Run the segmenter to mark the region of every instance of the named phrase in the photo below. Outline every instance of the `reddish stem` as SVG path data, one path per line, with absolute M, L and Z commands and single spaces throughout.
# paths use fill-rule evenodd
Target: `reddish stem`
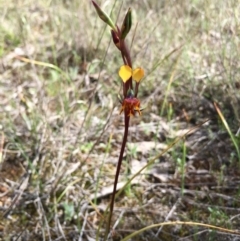
M 110 208 L 110 212 L 108 220 L 107 230 L 106 234 L 108 235 L 108 234 L 110 230 L 111 222 L 114 206 L 116 190 L 117 190 L 117 185 L 122 163 L 123 157 L 124 152 L 127 141 L 130 118 L 131 117 L 127 114 L 129 113 L 124 112 L 124 116 L 125 126 L 123 139 L 120 153 L 118 161 L 117 166 L 114 183 L 113 192 L 111 200 Z
M 112 215 L 113 215 L 114 204 L 115 202 L 115 197 L 117 189 L 117 185 L 120 172 L 123 159 L 124 152 L 126 145 L 127 141 L 128 133 L 130 118 L 129 113 L 126 112 L 126 109 L 124 112 L 124 121 L 125 125 L 123 139 L 122 143 L 116 171 L 114 183 L 112 196 L 110 206 L 110 211 L 108 219 L 108 222 L 105 234 L 105 239 L 103 240 L 107 240 L 108 235 L 110 231 Z M 124 64 L 126 64 L 132 68 L 132 63 L 129 51 L 125 43 L 124 39 L 120 41 L 120 49 L 122 57 Z M 123 84 L 123 91 L 124 99 L 125 97 L 126 99 L 129 88 L 133 89 L 132 88 L 132 78 L 130 78 L 127 82 Z M 117 27 L 118 35 L 120 40 L 121 33 L 119 28 Z
M 121 40 L 120 43 L 120 47 L 122 55 L 123 56 L 124 56 L 123 60 L 126 65 L 126 63 L 127 61 L 127 65 L 131 67 L 132 69 L 132 63 L 129 51 L 126 45 L 124 40 Z M 125 86 L 125 93 L 124 97 L 128 96 L 127 95 L 128 90 L 133 88 L 132 85 L 132 77 L 124 84 Z
M 134 91 L 135 95 L 133 96 L 137 97 L 138 93 L 138 91 L 139 83 L 136 83 L 135 88 L 135 93 Z

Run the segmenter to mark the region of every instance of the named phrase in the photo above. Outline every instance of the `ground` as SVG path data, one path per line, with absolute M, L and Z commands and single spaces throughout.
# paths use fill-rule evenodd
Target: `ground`
M 140 85 L 139 96 L 143 110 L 142 115 L 131 118 L 129 137 L 119 180 L 118 190 L 124 187 L 122 192 L 116 199 L 112 223 L 113 233 L 109 240 L 240 240 L 240 150 L 239 144 L 240 120 L 240 73 L 239 50 L 240 2 L 219 0 L 171 1 L 111 1 L 96 1 L 120 25 L 128 8 L 132 9 L 133 25 L 127 39 L 131 52 L 134 67 L 141 66 L 145 71 L 145 76 Z M 115 173 L 124 129 L 123 115 L 119 114 L 121 107 L 117 96 L 122 93 L 118 70 L 123 63 L 119 52 L 111 41 L 110 30 L 98 17 L 90 1 L 33 1 L 29 0 L 0 2 L 1 17 L 0 34 L 0 240 L 103 240 L 108 206 L 110 201 Z M 170 225 L 150 227 L 151 225 L 170 221 L 175 222 Z M 147 227 L 148 229 L 131 238 L 126 236 Z M 212 227 L 202 226 L 196 223 L 216 226 Z M 135 175 L 131 182 L 124 186 Z

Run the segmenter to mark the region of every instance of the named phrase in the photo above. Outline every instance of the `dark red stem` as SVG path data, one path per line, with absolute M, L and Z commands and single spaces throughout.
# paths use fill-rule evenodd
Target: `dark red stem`
M 108 235 L 108 234 L 110 230 L 111 222 L 113 211 L 115 199 L 115 196 L 117 188 L 118 178 L 120 173 L 122 161 L 123 160 L 123 156 L 125 148 L 127 141 L 129 125 L 130 120 L 130 116 L 127 115 L 129 114 L 125 112 L 124 114 L 124 118 L 125 126 L 123 139 L 120 153 L 118 161 L 117 166 L 114 183 L 113 192 L 111 200 L 110 208 L 110 212 L 108 220 L 107 230 L 106 234 Z
M 138 91 L 139 83 L 136 83 L 135 87 L 135 91 L 134 94 L 135 92 L 135 97 L 137 97 L 138 93 Z
M 124 40 L 121 40 L 120 43 L 122 56 L 124 56 L 124 58 L 123 58 L 125 65 L 127 61 L 127 65 L 131 67 L 132 69 L 132 63 L 129 51 L 126 45 Z M 128 96 L 126 95 L 130 87 L 131 90 L 132 88 L 132 77 L 124 84 L 125 90 L 124 97 Z
M 128 133 L 130 118 L 129 114 L 125 110 L 124 113 L 124 118 L 125 126 L 123 139 L 122 143 L 116 171 L 114 183 L 112 196 L 110 206 L 110 211 L 108 219 L 108 222 L 105 234 L 105 239 L 103 240 L 107 240 L 108 235 L 110 231 L 111 223 L 111 221 L 113 213 L 114 206 L 118 180 L 121 168 L 121 166 L 123 159 L 124 152 L 126 145 L 127 141 Z M 125 43 L 124 39 L 120 41 L 120 49 L 122 56 L 123 62 L 132 68 L 132 63 L 129 51 Z M 127 93 L 130 87 L 132 90 L 132 78 L 130 78 L 127 82 L 123 84 L 123 94 L 125 99 L 127 97 Z M 121 33 L 119 28 L 117 26 L 118 36 L 120 40 Z

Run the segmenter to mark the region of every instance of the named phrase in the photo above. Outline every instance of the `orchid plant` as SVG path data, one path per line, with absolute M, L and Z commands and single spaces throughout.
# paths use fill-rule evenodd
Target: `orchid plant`
M 139 84 L 144 75 L 144 70 L 140 67 L 133 69 L 132 62 L 129 50 L 125 42 L 126 37 L 131 29 L 132 23 L 132 19 L 131 8 L 129 8 L 126 14 L 122 24 L 121 28 L 117 25 L 113 23 L 112 19 L 105 13 L 95 1 L 92 1 L 98 15 L 104 22 L 110 26 L 111 30 L 111 34 L 113 42 L 117 48 L 120 52 L 124 63 L 120 68 L 118 73 L 122 81 L 123 95 L 120 99 L 121 106 L 120 113 L 124 113 L 124 120 L 125 126 L 123 138 L 116 171 L 115 178 L 110 206 L 110 210 L 106 232 L 107 236 L 110 230 L 112 215 L 114 207 L 115 196 L 117 187 L 118 179 L 121 167 L 124 152 L 127 141 L 128 133 L 130 118 L 134 116 L 137 112 L 140 116 L 141 114 L 140 100 L 137 98 L 138 92 Z

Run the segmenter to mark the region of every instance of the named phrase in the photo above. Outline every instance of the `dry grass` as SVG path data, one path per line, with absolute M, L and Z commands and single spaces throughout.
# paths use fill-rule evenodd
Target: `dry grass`
M 110 39 L 109 29 L 98 19 L 89 1 L 34 1 L 26 0 L 0 3 L 1 16 L 0 33 L 0 206 L 0 238 L 4 240 L 93 240 L 104 234 L 104 228 L 98 229 L 105 210 L 109 202 L 123 130 L 123 120 L 119 113 L 117 95 L 120 91 L 117 71 L 122 62 Z M 120 184 L 124 183 L 153 157 L 160 153 L 167 145 L 190 129 L 208 119 L 207 123 L 181 141 L 134 180 L 117 199 L 114 215 L 115 234 L 112 240 L 120 240 L 128 234 L 154 223 L 179 220 L 200 222 L 238 230 L 240 225 L 239 176 L 240 172 L 239 161 L 235 148 L 212 103 L 217 102 L 233 133 L 237 133 L 240 119 L 240 87 L 239 36 L 240 16 L 239 1 L 212 1 L 196 0 L 183 2 L 171 1 L 116 1 L 103 1 L 102 6 L 109 12 L 114 5 L 112 15 L 115 20 L 120 10 L 120 20 L 130 5 L 133 11 L 133 22 L 137 27 L 135 35 L 133 30 L 128 39 L 130 45 L 133 35 L 134 40 L 131 50 L 134 66 L 142 66 L 147 74 L 141 85 L 139 96 L 145 109 L 142 117 L 132 119 L 128 149 L 122 169 Z M 232 235 L 190 226 L 175 225 L 144 232 L 133 240 L 234 240 Z M 28 63 L 16 58 L 18 56 L 55 65 L 58 69 Z

